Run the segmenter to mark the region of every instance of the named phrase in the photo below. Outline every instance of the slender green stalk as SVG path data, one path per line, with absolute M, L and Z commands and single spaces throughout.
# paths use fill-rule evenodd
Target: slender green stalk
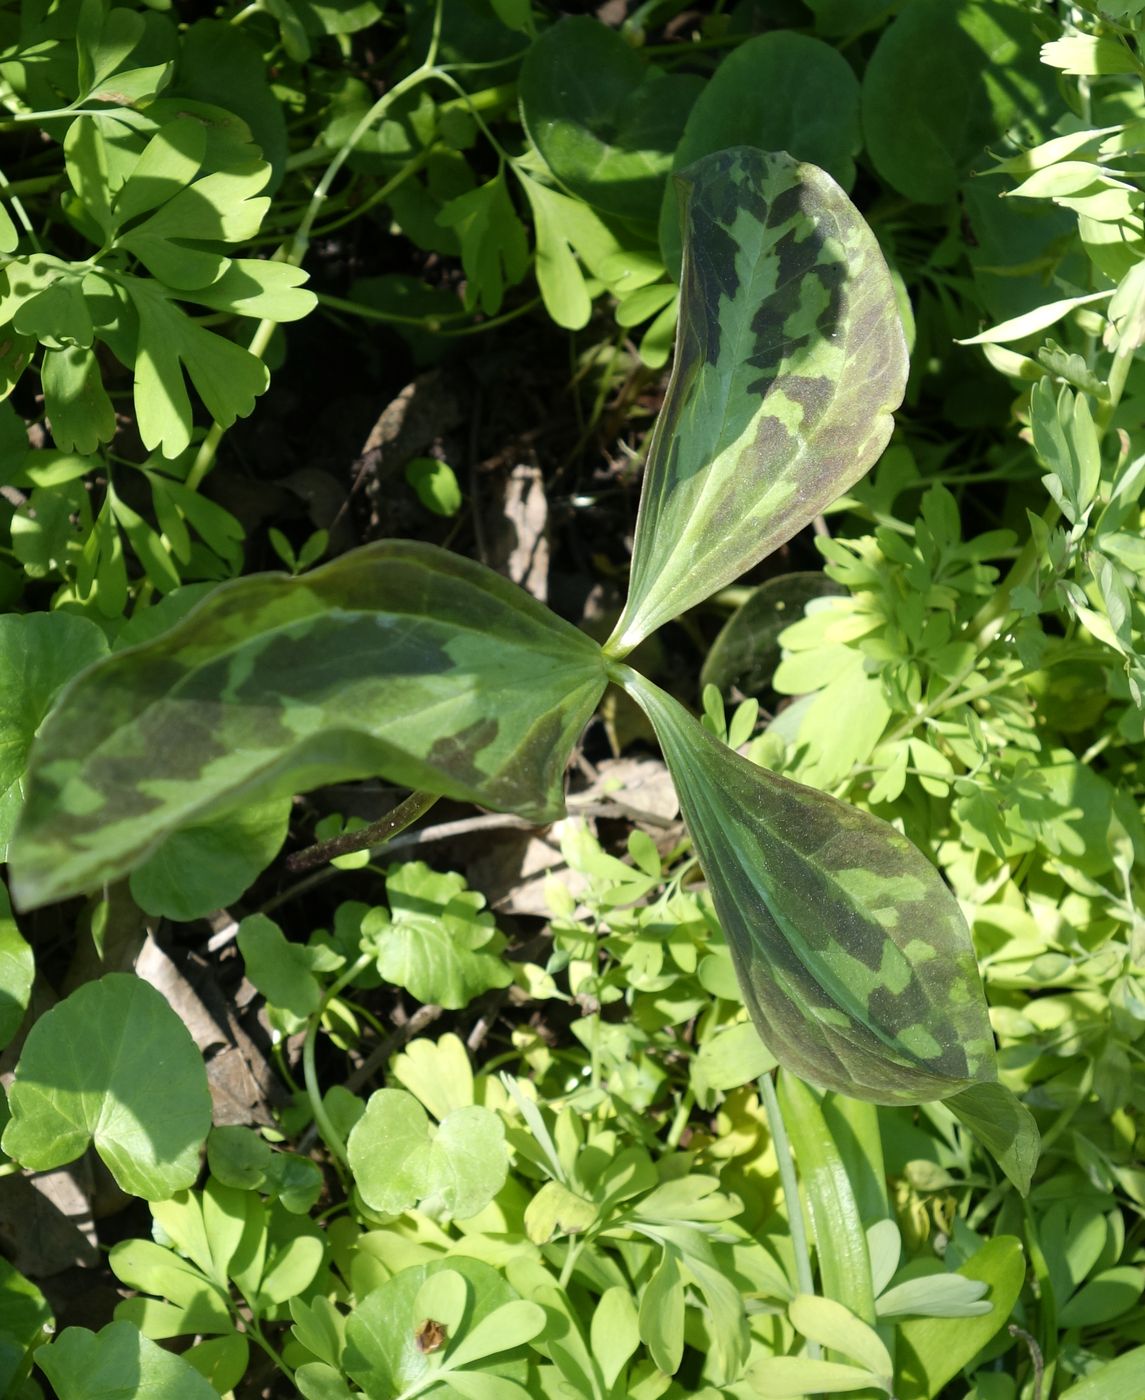
M 1040 1353 L 1049 1367 L 1051 1376 L 1056 1360 L 1058 1345 L 1057 1304 L 1048 1265 L 1041 1246 L 1036 1220 L 1028 1199 L 1023 1199 L 1021 1204 L 1025 1221 L 1025 1241 L 1033 1277 L 1034 1289 L 1038 1302 L 1038 1315 L 1037 1339 Z
M 797 1152 L 810 1220 L 816 1243 L 820 1282 L 823 1295 L 839 1302 L 872 1327 L 877 1324 L 867 1241 L 851 1179 L 818 1099 L 800 1078 L 781 1070 L 776 1094 L 784 1113 L 784 1121 Z
M 116 110 L 115 106 L 109 105 L 95 109 L 91 109 L 74 106 L 67 106 L 54 109 L 15 113 L 9 112 L 0 122 L 0 128 L 9 123 L 27 123 L 40 122 L 67 117 L 88 116 L 106 116 Z
M 667 1136 L 666 1143 L 670 1151 L 678 1148 L 683 1132 L 688 1123 L 695 1098 L 693 1089 L 689 1086 L 682 1095 Z
M 371 954 L 363 953 L 327 990 L 318 1009 L 309 1019 L 303 1050 L 303 1063 L 304 1081 L 314 1118 L 322 1137 L 340 1170 L 349 1165 L 346 1145 L 326 1111 L 317 1077 L 315 1062 L 315 1047 L 318 1028 L 329 1004 L 341 990 L 363 972 L 374 961 Z
M 426 166 L 431 155 L 442 148 L 436 145 L 425 148 L 403 166 L 393 178 L 375 190 L 360 203 L 334 218 L 313 232 L 320 237 L 324 237 L 360 217 L 370 209 L 388 200 L 394 191 Z
M 764 1074 L 757 1081 L 775 1151 L 782 1190 L 784 1194 L 795 1261 L 797 1286 L 802 1294 L 814 1295 L 815 1288 L 802 1203 L 789 1141 L 774 1084 L 770 1074 Z M 817 1342 L 807 1341 L 808 1357 L 818 1360 L 821 1354 Z
M 561 1289 L 567 1288 L 572 1276 L 579 1255 L 584 1245 L 584 1237 L 572 1236 L 569 1241 L 559 1280 Z
M 244 1319 L 244 1324 L 247 1334 L 265 1353 L 275 1366 L 293 1386 L 295 1382 L 294 1372 L 270 1344 L 262 1330 L 252 1307 L 252 1316 L 248 1319 Z
M 0 169 L 0 188 L 36 251 L 42 253 L 43 249 L 22 202 L 13 183 L 9 181 L 5 173 Z M 26 185 L 33 182 L 22 182 Z
M 314 190 L 284 257 L 285 262 L 295 266 L 301 266 L 309 249 L 311 234 L 318 215 L 328 197 L 331 186 L 360 141 L 394 101 L 433 75 L 440 40 L 443 0 L 436 0 L 432 33 L 426 57 L 422 64 L 386 92 L 372 105 L 334 155 Z M 225 430 L 216 422 L 212 424 L 199 450 L 185 484 L 194 491 L 212 468 Z M 262 320 L 248 346 L 251 355 L 262 358 L 278 323 L 273 320 Z
M 390 324 L 411 326 L 439 333 L 446 321 L 467 319 L 470 313 L 460 309 L 456 312 L 447 312 L 435 317 L 413 316 L 378 309 L 363 303 L 325 293 L 317 293 L 319 304 L 325 307 L 367 320 Z

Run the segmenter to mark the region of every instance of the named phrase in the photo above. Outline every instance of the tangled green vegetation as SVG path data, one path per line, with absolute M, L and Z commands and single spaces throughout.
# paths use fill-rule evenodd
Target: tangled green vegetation
M 856 1395 L 904 1400 L 1139 1400 L 1145 1393 L 1142 942 L 1145 490 L 1145 4 L 1140 0 L 719 0 L 697 12 L 671 0 L 571 17 L 527 0 L 256 0 L 242 8 L 28 0 L 0 8 L 0 856 L 0 1037 L 7 1074 L 0 1191 L 67 1168 L 115 1197 L 99 1303 L 82 1314 L 6 1223 L 0 1278 L 0 1387 L 19 1400 L 238 1396 L 596 1400 Z M 332 554 L 331 534 L 245 523 L 222 487 L 244 467 L 227 434 L 300 354 L 317 319 L 396 331 L 411 371 L 524 332 L 565 341 L 596 398 L 580 447 L 601 433 L 604 404 L 672 373 L 645 457 L 626 593 L 603 645 L 479 563 L 419 536 Z M 391 829 L 447 797 L 549 823 L 562 813 L 566 763 L 587 721 L 635 701 L 627 730 L 659 745 L 685 822 L 560 823 L 533 938 L 457 873 L 382 849 L 319 848 L 320 876 L 294 881 L 280 851 L 355 825 L 336 808 L 317 825 L 297 794 L 378 775 L 411 791 Z M 283 1090 L 273 1118 L 224 1116 L 202 1052 L 213 1044 L 153 972 L 159 942 L 257 997 Z M 466 519 L 458 478 L 435 456 L 385 484 L 434 518 Z M 329 269 L 351 234 L 375 249 L 375 262 L 340 281 Z

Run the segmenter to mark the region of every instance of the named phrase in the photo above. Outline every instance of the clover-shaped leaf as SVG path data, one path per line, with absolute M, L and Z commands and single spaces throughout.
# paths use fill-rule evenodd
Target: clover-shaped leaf
M 217 1400 L 218 1392 L 189 1362 L 152 1342 L 128 1321 L 111 1322 L 97 1334 L 79 1326 L 66 1329 L 52 1345 L 37 1352 L 36 1362 L 48 1377 L 60 1400 L 120 1400 L 126 1396 L 146 1396 L 148 1400 Z
M 363 1200 L 374 1210 L 393 1215 L 416 1207 L 435 1218 L 469 1219 L 483 1209 L 503 1186 L 508 1168 L 503 1124 L 494 1112 L 476 1105 L 448 1112 L 435 1130 L 420 1103 L 402 1090 L 385 1089 L 374 1092 L 347 1141 L 350 1165 Z
M 503 941 L 496 929 L 492 915 L 482 911 L 484 900 L 480 894 L 467 890 L 463 878 L 456 874 L 439 874 L 420 861 L 392 867 L 386 880 L 390 909 L 372 909 L 362 922 L 363 937 L 376 949 L 378 972 L 388 981 L 405 988 L 425 1004 L 435 1003 L 450 1009 L 460 1009 L 487 989 L 508 986 L 513 974 L 499 954 Z
M 346 1324 L 346 1347 L 342 1363 L 347 1373 L 370 1395 L 416 1394 L 439 1397 L 457 1395 L 504 1400 L 526 1400 L 529 1394 L 520 1383 L 526 1378 L 525 1360 L 514 1351 L 537 1336 L 545 1326 L 546 1315 L 542 1307 L 518 1297 L 499 1272 L 479 1260 L 458 1256 L 404 1269 L 361 1300 Z

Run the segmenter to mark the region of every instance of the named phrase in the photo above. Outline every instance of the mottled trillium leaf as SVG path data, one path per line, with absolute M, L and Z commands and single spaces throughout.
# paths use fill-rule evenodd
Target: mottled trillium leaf
M 2 1149 L 30 1171 L 46 1171 L 73 1161 L 92 1143 L 123 1191 L 152 1200 L 162 1200 L 191 1185 L 199 1172 L 199 1152 L 211 1125 L 211 1100 L 203 1061 L 187 1029 L 161 993 L 133 974 L 112 974 L 81 987 L 37 1020 L 26 1040 L 9 1091 L 10 1120 L 3 1134 Z
M 13 917 L 6 887 L 0 882 L 0 1049 L 9 1043 L 19 1028 L 27 1008 L 35 975 L 35 962 L 32 948 L 21 934 Z
M 124 874 L 142 863 L 173 831 L 245 806 L 333 782 L 380 774 L 394 782 L 546 821 L 563 811 L 562 774 L 569 752 L 605 687 L 600 647 L 521 590 L 484 567 L 428 545 L 390 541 L 364 547 L 300 578 L 262 574 L 222 585 L 170 631 L 148 643 L 116 654 L 81 678 L 60 698 L 36 745 L 26 809 L 12 848 L 12 894 L 18 908 L 41 904 Z
M 819 39 L 784 29 L 749 38 L 726 56 L 704 86 L 690 113 L 672 162 L 674 171 L 683 169 L 704 156 L 743 145 L 781 152 L 823 169 L 845 189 L 851 189 L 855 176 L 854 157 L 861 147 L 860 87 L 852 67 L 841 52 Z M 665 189 L 659 219 L 660 245 L 668 272 L 678 280 L 681 266 L 681 244 L 676 202 L 670 189 Z
M 90 620 L 62 612 L 11 614 L 0 617 L 0 860 L 7 859 L 7 845 L 24 800 L 25 774 L 31 742 L 61 687 L 84 667 L 108 655 L 108 643 L 102 631 Z
M 804 1079 L 857 1098 L 890 1104 L 930 1101 L 956 1094 L 975 1082 L 996 1080 L 994 1044 L 970 936 L 956 901 L 932 866 L 907 839 L 876 818 L 745 761 L 703 729 L 676 701 L 626 667 L 617 667 L 616 678 L 648 714 L 657 733 L 736 966 L 746 1005 L 763 1039 L 781 1064 Z
M 706 157 L 677 176 L 683 200 L 684 267 L 675 365 L 649 451 L 636 529 L 629 598 L 606 651 L 623 656 L 655 629 L 732 581 L 792 536 L 858 479 L 882 452 L 892 429 L 891 411 L 901 402 L 908 366 L 907 352 L 890 276 L 873 235 L 839 186 L 825 172 L 781 154 L 741 147 Z
M 985 1082 L 972 1085 L 948 1099 L 945 1104 L 990 1150 L 1009 1179 L 1023 1196 L 1028 1193 L 1040 1150 L 1040 1133 L 1033 1115 L 1006 1086 L 998 1082 Z

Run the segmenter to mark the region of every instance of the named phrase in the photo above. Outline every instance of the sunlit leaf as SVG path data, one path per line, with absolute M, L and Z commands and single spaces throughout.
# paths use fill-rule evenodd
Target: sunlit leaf
M 843 593 L 841 586 L 822 573 L 803 572 L 777 576 L 760 585 L 728 619 L 710 647 L 700 673 L 700 686 L 712 684 L 725 693 L 734 686 L 747 695 L 760 695 L 770 684 L 781 657 L 779 633 L 802 618 L 806 604 L 813 599 Z
M 1023 1196 L 1028 1193 L 1040 1150 L 1040 1134 L 1033 1115 L 1006 1086 L 1000 1083 L 977 1083 L 949 1098 L 947 1105 L 956 1115 L 994 1155 L 1008 1178 Z
M 650 446 L 636 531 L 628 602 L 608 648 L 624 655 L 650 632 L 742 574 L 798 531 L 864 473 L 886 445 L 907 374 L 907 352 L 889 274 L 873 235 L 841 189 L 824 172 L 780 154 L 742 147 L 704 158 L 678 176 L 682 193 L 685 251 L 679 331 L 672 379 Z
M 906 1316 L 922 1316 L 944 1318 L 960 1318 L 980 1316 L 990 1312 L 992 1305 L 983 1299 L 988 1286 L 980 1280 L 972 1280 L 956 1273 L 934 1273 L 908 1279 L 888 1289 L 878 1297 L 876 1307 L 878 1318 L 885 1319 Z
M 504 943 L 489 912 L 483 912 L 484 896 L 466 889 L 464 880 L 458 874 L 434 872 L 422 862 L 409 861 L 390 868 L 386 883 L 389 908 L 372 908 L 362 920 L 363 945 L 376 953 L 378 973 L 386 980 L 409 991 L 420 1001 L 458 1010 L 488 989 L 507 986 L 512 981 L 512 971 L 501 955 Z
M 52 1383 L 59 1400 L 118 1400 L 126 1395 L 146 1396 L 148 1400 L 217 1400 L 218 1391 L 182 1357 L 173 1354 L 147 1338 L 129 1322 L 117 1320 L 95 1334 L 79 1326 L 66 1329 L 52 1345 L 37 1353 L 37 1363 Z
M 1145 1346 L 1138 1346 L 1087 1373 L 1085 1377 L 1062 1393 L 1062 1400 L 1131 1400 L 1145 1390 Z
M 756 1394 L 765 1395 L 771 1400 L 802 1400 L 810 1393 L 842 1393 L 859 1390 L 869 1391 L 877 1386 L 878 1378 L 866 1369 L 835 1362 L 791 1356 L 762 1357 L 748 1371 L 748 1380 Z
M 35 975 L 35 962 L 33 950 L 21 933 L 12 914 L 6 887 L 0 882 L 0 1048 L 8 1044 L 19 1028 L 27 1008 Z
M 489 1109 L 473 1105 L 450 1110 L 435 1129 L 418 1100 L 402 1090 L 383 1089 L 374 1093 L 348 1139 L 349 1160 L 361 1198 L 375 1210 L 394 1215 L 416 1207 L 433 1217 L 467 1219 L 481 1211 L 504 1185 L 509 1167 L 502 1120 Z
M 108 655 L 108 644 L 102 631 L 88 619 L 64 612 L 8 614 L 0 618 L 0 859 L 7 859 L 7 844 L 24 801 L 25 775 L 32 740 L 61 687 L 87 665 Z
M 815 1242 L 821 1283 L 825 1295 L 848 1307 L 856 1316 L 873 1323 L 876 1315 L 868 1237 L 864 1229 L 854 1174 L 835 1133 L 829 1125 L 822 1097 L 800 1078 L 783 1070 L 775 1080 L 781 1114 L 803 1176 L 807 1212 Z M 853 1128 L 855 1117 L 850 1115 L 849 1130 Z M 871 1106 L 859 1103 L 860 1111 Z M 848 1098 L 844 1103 L 858 1102 Z
M 800 1294 L 789 1304 L 788 1313 L 791 1322 L 802 1335 L 849 1357 L 883 1380 L 889 1390 L 893 1369 L 893 1363 L 884 1343 L 874 1328 L 863 1322 L 842 1304 L 831 1298 Z
M 139 331 L 134 397 L 140 435 L 148 449 L 160 448 L 167 457 L 176 457 L 189 445 L 192 426 L 192 409 L 184 378 L 185 370 L 215 421 L 226 427 L 252 411 L 255 400 L 269 384 L 267 367 L 247 350 L 193 321 L 179 309 L 165 292 L 136 277 L 123 280 L 138 315 Z
M 516 587 L 475 563 L 416 542 L 383 542 L 346 555 L 306 576 L 257 575 L 219 587 L 171 631 L 141 646 L 118 653 L 80 679 L 61 699 L 38 740 L 27 807 L 11 853 L 13 899 L 22 908 L 62 897 L 132 870 L 176 830 L 245 804 L 356 777 L 383 775 L 395 782 L 548 821 L 561 812 L 564 762 L 606 684 L 598 646 Z
M 161 994 L 139 977 L 114 974 L 84 985 L 38 1019 L 27 1037 L 8 1095 L 12 1117 L 3 1135 L 3 1150 L 31 1171 L 49 1170 L 75 1160 L 92 1143 L 123 1191 L 157 1201 L 191 1185 L 199 1171 L 199 1150 L 210 1128 L 211 1102 L 203 1061 L 186 1027 Z
M 974 1317 L 923 1317 L 904 1320 L 898 1327 L 899 1350 L 895 1393 L 902 1400 L 927 1400 L 939 1394 L 946 1382 L 956 1375 L 1005 1324 L 1022 1288 L 1025 1274 L 1025 1262 L 1019 1240 L 1003 1234 L 989 1241 L 956 1270 L 958 1276 L 987 1283 L 990 1311 Z M 1101 1391 L 1103 1399 L 1112 1392 Z
M 708 733 L 671 698 L 627 668 L 617 668 L 617 677 L 651 718 L 680 797 L 681 805 L 730 946 L 747 1006 L 764 1040 L 781 1064 L 803 1078 L 855 1097 L 890 1104 L 949 1097 L 975 1081 L 995 1079 L 993 1040 L 970 937 L 957 903 L 935 870 L 904 836 L 867 814 L 745 761 Z
M 500 310 L 505 288 L 519 282 L 528 269 L 528 251 L 525 230 L 513 207 L 502 172 L 494 179 L 449 201 L 441 211 L 437 221 L 441 226 L 455 230 L 460 241 L 463 267 L 466 275 L 466 307 L 471 310 L 478 305 L 489 315 Z
M 391 1395 L 428 1388 L 448 1352 L 492 1314 L 518 1297 L 501 1272 L 481 1260 L 455 1255 L 404 1268 L 360 1299 L 346 1324 L 346 1347 L 342 1360 L 343 1369 L 369 1395 Z M 427 1285 L 447 1271 L 465 1280 L 464 1312 L 459 1326 L 446 1326 L 443 1350 L 425 1352 L 413 1341 L 418 1328 L 426 1321 Z M 480 1367 L 502 1378 L 525 1380 L 526 1358 L 511 1353 Z M 433 1388 L 443 1394 L 449 1393 L 445 1385 Z

